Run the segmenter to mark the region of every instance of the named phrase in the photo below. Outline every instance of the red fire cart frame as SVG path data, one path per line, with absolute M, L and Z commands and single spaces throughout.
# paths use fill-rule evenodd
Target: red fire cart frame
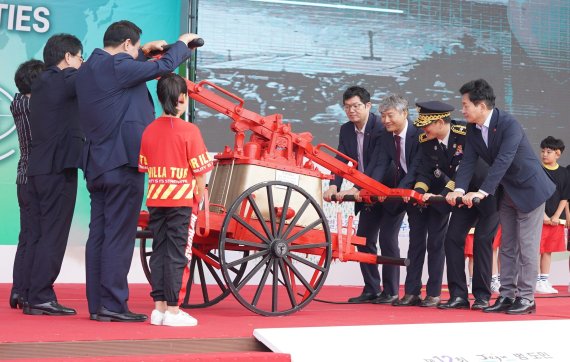
M 243 306 L 256 313 L 267 316 L 286 315 L 300 310 L 312 300 L 323 286 L 333 259 L 378 264 L 407 265 L 407 259 L 385 257 L 356 251 L 356 245 L 364 245 L 365 239 L 354 235 L 351 216 L 343 232 L 340 213 L 337 217 L 338 232 L 331 234 L 322 206 L 322 180 L 333 177 L 318 170 L 317 165 L 359 186 L 365 203 L 380 197 L 408 197 L 421 204 L 421 195 L 409 189 L 391 189 L 358 171 L 356 162 L 326 144 L 311 145 L 312 135 L 308 133 L 293 133 L 289 124 L 283 123 L 281 114 L 262 116 L 244 108 L 244 100 L 209 81 L 195 83 L 187 81 L 189 97 L 232 119 L 231 129 L 235 134 L 234 148 L 227 147 L 214 157 L 216 166 L 209 183 L 210 199 L 206 198 L 203 209 L 199 211 L 189 267 L 190 278 L 184 287 L 181 306 L 187 308 L 207 307 L 219 302 L 231 293 Z M 149 279 L 148 258 L 152 253 L 147 242 L 153 237 L 146 228 L 147 220 L 143 214 L 139 223 L 140 257 L 146 275 Z M 336 159 L 337 154 L 345 159 L 349 164 Z

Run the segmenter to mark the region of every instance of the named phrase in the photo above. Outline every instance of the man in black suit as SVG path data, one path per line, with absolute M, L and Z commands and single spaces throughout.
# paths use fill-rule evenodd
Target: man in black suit
M 38 237 L 32 240 L 25 253 L 25 265 L 30 271 L 24 283 L 28 292 L 23 310 L 24 314 L 35 315 L 72 315 L 77 313 L 74 309 L 65 307 L 58 303 L 53 284 L 59 274 L 66 248 L 75 205 L 77 188 L 77 170 L 80 166 L 84 137 L 79 125 L 78 111 L 75 86 L 77 70 L 82 64 L 82 44 L 75 36 L 67 34 L 59 34 L 51 37 L 44 47 L 43 56 L 46 69 L 32 85 L 32 98 L 30 104 L 30 124 L 32 143 L 27 173 L 32 195 L 30 204 L 31 216 L 30 226 Z
M 379 137 L 374 153 L 378 156 L 371 172 L 372 177 L 381 182 L 385 177 L 391 166 L 396 168 L 394 175 L 394 187 L 411 189 L 414 184 L 415 176 L 421 160 L 421 151 L 419 139 L 422 132 L 408 120 L 408 101 L 399 95 L 392 94 L 382 99 L 379 105 L 379 109 L 386 132 Z M 431 299 L 426 298 L 425 302 L 420 299 L 421 281 L 421 276 L 423 261 L 416 260 L 422 249 L 425 250 L 426 226 L 419 209 L 415 206 L 406 204 L 400 201 L 386 200 L 382 205 L 390 214 L 407 211 L 410 228 L 410 246 L 408 252 L 408 257 L 410 264 L 407 268 L 405 288 L 405 294 L 402 299 L 393 301 L 393 305 L 401 305 L 405 306 L 431 303 Z M 436 292 L 437 287 L 429 285 L 428 292 Z
M 463 197 L 463 201 L 468 207 L 472 207 L 474 198 L 483 199 L 499 191 L 499 214 L 502 231 L 500 254 L 501 283 L 500 294 L 493 306 L 483 308 L 483 312 L 505 312 L 509 314 L 526 314 L 535 312 L 534 292 L 538 270 L 538 257 L 545 205 L 545 201 L 555 192 L 555 186 L 543 169 L 522 127 L 511 114 L 495 108 L 495 96 L 492 88 L 483 78 L 466 83 L 461 87 L 463 115 L 468 122 L 465 154 L 456 176 L 456 190 L 447 195 L 448 202 L 454 206 L 456 197 Z M 488 173 L 478 191 L 465 193 L 476 168 L 479 157 L 490 165 Z
M 379 117 L 371 112 L 370 93 L 363 88 L 358 86 L 352 86 L 343 93 L 343 106 L 349 121 L 342 125 L 340 130 L 338 150 L 358 162 L 358 170 L 365 173 L 374 157 L 374 148 L 384 129 Z M 386 256 L 399 257 L 398 234 L 404 215 L 403 211 L 393 215 L 387 213 L 379 203 L 368 205 L 361 203 L 355 203 L 355 214 L 360 213 L 357 234 L 366 238 L 366 245 L 358 246 L 358 251 L 377 254 L 377 241 L 380 246 L 381 255 Z M 377 265 L 361 263 L 360 266 L 364 281 L 364 287 L 361 295 L 348 299 L 352 303 L 360 303 L 372 301 L 376 303 L 390 303 L 398 298 L 399 282 L 399 267 L 386 265 L 382 267 L 382 279 Z M 326 201 L 330 201 L 334 193 L 341 199 L 343 195 L 357 190 L 339 192 L 343 181 L 342 177 L 335 174 L 335 178 L 323 196 Z M 349 162 L 344 158 L 337 156 L 338 159 L 344 162 Z M 383 281 L 383 290 L 379 284 Z
M 490 196 L 474 208 L 453 208 L 445 239 L 444 246 L 447 268 L 447 278 L 451 297 L 448 302 L 438 305 L 439 309 L 468 309 L 469 305 L 465 269 L 465 258 L 464 254 L 465 240 L 470 228 L 476 225 L 474 248 L 474 262 L 473 293 L 476 299 L 472 309 L 480 309 L 487 306 L 491 293 L 490 288 L 492 253 L 492 245 L 498 226 L 498 216 L 495 198 Z M 416 189 L 423 189 L 425 201 L 435 194 L 444 196 L 455 189 L 455 173 L 463 157 L 466 137 L 466 123 L 451 120 L 450 113 L 454 107 L 441 102 L 434 101 L 418 103 L 420 116 L 414 124 L 425 131 L 425 140 L 422 144 L 423 148 L 423 156 L 417 179 Z M 488 166 L 482 159 L 477 165 L 476 171 L 468 189 L 477 191 L 487 172 Z M 433 205 L 439 208 L 449 207 L 447 205 Z
M 110 25 L 104 35 L 104 49 L 95 49 L 78 74 L 77 91 L 82 125 L 87 137 L 84 154 L 85 174 L 91 199 L 91 219 L 89 236 L 86 247 L 86 286 L 90 318 L 102 321 L 139 322 L 146 320 L 146 315 L 130 312 L 127 303 L 129 293 L 127 279 L 134 250 L 136 229 L 144 191 L 144 175 L 137 170 L 142 132 L 155 117 L 152 99 L 145 83 L 174 70 L 192 54 L 187 44 L 198 36 L 184 33 L 174 45 L 157 61 L 147 62 L 146 54 L 154 50 L 161 50 L 166 43 L 162 40 L 140 45 L 141 29 L 131 22 L 123 20 Z

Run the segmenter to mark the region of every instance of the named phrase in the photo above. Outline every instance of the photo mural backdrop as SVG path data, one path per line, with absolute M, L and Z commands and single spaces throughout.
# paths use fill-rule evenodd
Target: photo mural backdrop
M 497 98 L 497 106 L 510 112 L 521 122 L 537 152 L 542 139 L 552 134 L 570 144 L 569 112 L 570 42 L 570 2 L 558 0 L 324 0 L 302 1 L 272 0 L 199 0 L 198 30 L 207 43 L 198 53 L 197 80 L 207 79 L 244 98 L 246 108 L 264 115 L 281 113 L 285 122 L 291 123 L 293 132 L 311 132 L 314 137 L 313 144 L 324 143 L 337 147 L 339 128 L 347 119 L 342 107 L 342 94 L 350 85 L 361 85 L 371 93 L 374 112 L 380 99 L 389 93 L 401 93 L 410 102 L 410 117 L 416 118 L 415 101 L 439 100 L 455 106 L 452 118 L 462 120 L 459 88 L 467 81 L 478 78 L 486 78 L 494 88 Z M 197 103 L 196 122 L 201 127 L 209 150 L 220 150 L 226 145 L 232 146 L 234 133 L 230 131 L 230 120 L 225 116 Z M 331 204 L 324 204 L 330 223 L 335 229 L 336 220 Z M 565 167 L 570 161 L 570 156 L 563 154 L 560 163 Z M 351 206 L 346 203 L 343 207 L 345 218 L 351 211 Z M 407 237 L 407 223 L 403 224 L 401 237 Z
M 302 1 L 274 0 L 194 0 L 198 5 L 198 33 L 205 39 L 206 45 L 198 51 L 197 80 L 207 79 L 244 98 L 246 108 L 264 115 L 279 113 L 291 124 L 294 132 L 312 132 L 315 144 L 323 142 L 337 147 L 339 127 L 347 120 L 341 105 L 342 94 L 347 87 L 358 84 L 371 91 L 374 112 L 379 100 L 388 93 L 400 93 L 409 99 L 411 118 L 416 117 L 415 101 L 440 100 L 456 106 L 453 118 L 461 120 L 459 88 L 466 81 L 481 77 L 486 78 L 495 88 L 498 106 L 514 114 L 523 125 L 537 152 L 542 139 L 551 134 L 570 144 L 568 93 L 570 69 L 570 2 L 561 0 L 324 0 Z M 16 91 L 13 78 L 17 65 L 31 58 L 41 59 L 43 46 L 51 35 L 63 32 L 72 33 L 83 41 L 85 58 L 97 47 L 101 47 L 103 34 L 109 23 L 123 19 L 132 20 L 143 29 L 142 42 L 158 39 L 176 41 L 185 15 L 180 12 L 192 1 L 182 0 L 157 1 L 151 0 L 78 0 L 73 2 L 58 0 L 28 0 L 24 5 L 19 1 L 0 0 L 0 172 L 0 245 L 16 249 L 19 221 L 15 182 L 16 166 L 19 155 L 17 138 L 9 108 L 10 101 Z M 195 121 L 200 127 L 210 151 L 220 151 L 226 145 L 233 145 L 233 135 L 226 117 L 198 104 Z M 89 199 L 84 183 L 80 184 L 69 244 L 81 246 L 86 242 L 89 220 Z M 332 268 L 329 279 L 353 284 L 361 282 L 357 263 L 346 263 L 352 274 L 348 275 L 339 266 Z M 407 223 L 403 224 L 400 235 L 403 256 L 407 249 Z M 336 209 L 326 202 L 324 208 L 334 229 Z M 2 280 L 10 279 L 11 260 L 3 260 Z M 82 269 L 82 249 L 78 247 L 74 268 L 70 274 Z M 341 208 L 345 218 L 351 213 L 351 205 L 343 204 Z M 567 267 L 558 253 L 554 258 L 567 274 Z M 559 162 L 564 166 L 570 162 L 570 156 L 564 154 Z M 67 253 L 62 275 L 70 261 Z M 79 282 L 83 280 L 80 274 L 76 279 L 67 279 Z M 148 87 L 154 93 L 154 83 Z
M 171 42 L 176 41 L 180 33 L 181 23 L 180 18 L 181 0 L 172 0 L 161 2 L 150 0 L 78 0 L 74 1 L 54 0 L 29 0 L 25 2 L 0 0 L 0 56 L 2 66 L 0 68 L 0 245 L 16 245 L 18 240 L 19 224 L 19 211 L 17 201 L 15 180 L 19 153 L 17 136 L 9 106 L 17 89 L 14 82 L 14 74 L 19 64 L 33 58 L 43 60 L 43 47 L 50 36 L 60 33 L 69 33 L 75 35 L 82 41 L 84 49 L 83 56 L 86 60 L 94 49 L 102 47 L 103 35 L 107 27 L 113 22 L 124 19 L 132 21 L 144 31 L 141 37 L 142 42 L 161 39 Z M 89 218 L 89 199 L 81 173 L 77 201 L 70 238 L 70 244 L 85 244 L 87 237 Z M 153 82 L 148 88 L 154 93 L 156 87 Z
M 295 132 L 310 131 L 315 138 L 315 143 L 324 142 L 337 147 L 339 127 L 347 120 L 342 107 L 342 93 L 347 87 L 357 84 L 366 87 L 372 95 L 374 107 L 387 93 L 401 93 L 410 101 L 412 117 L 416 115 L 414 105 L 416 101 L 437 100 L 449 103 L 456 108 L 452 118 L 462 119 L 459 89 L 466 81 L 483 77 L 494 87 L 497 97 L 497 106 L 511 112 L 523 125 L 537 151 L 541 140 L 550 134 L 570 143 L 569 113 L 570 41 L 570 2 L 561 0 L 324 0 L 302 1 L 272 0 L 199 0 L 198 30 L 207 43 L 198 53 L 197 79 L 208 79 L 243 97 L 247 108 L 265 115 L 282 113 L 285 121 L 291 122 Z M 198 122 L 202 127 L 209 149 L 221 150 L 224 145 L 234 143 L 227 118 L 199 105 Z M 564 154 L 560 164 L 570 163 L 570 157 Z

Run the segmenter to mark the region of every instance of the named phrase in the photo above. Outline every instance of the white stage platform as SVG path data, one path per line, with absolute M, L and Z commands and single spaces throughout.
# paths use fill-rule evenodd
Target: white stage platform
M 551 321 L 524 321 L 390 325 L 296 328 L 254 329 L 254 337 L 274 352 L 290 354 L 293 362 L 337 361 L 364 361 L 477 362 L 546 361 L 570 361 L 570 346 L 568 339 L 570 328 L 570 320 L 555 320 Z

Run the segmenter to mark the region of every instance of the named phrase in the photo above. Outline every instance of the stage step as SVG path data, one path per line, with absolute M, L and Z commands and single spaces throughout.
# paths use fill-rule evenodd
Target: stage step
M 290 361 L 289 354 L 273 353 L 254 338 L 219 338 L 195 339 L 168 339 L 95 341 L 59 342 L 9 343 L 0 344 L 0 354 L 2 360 L 24 360 L 59 361 L 63 358 L 71 358 L 75 361 L 92 360 L 96 356 L 98 361 L 166 361 L 187 360 L 208 362 L 209 361 L 271 361 L 281 362 Z

